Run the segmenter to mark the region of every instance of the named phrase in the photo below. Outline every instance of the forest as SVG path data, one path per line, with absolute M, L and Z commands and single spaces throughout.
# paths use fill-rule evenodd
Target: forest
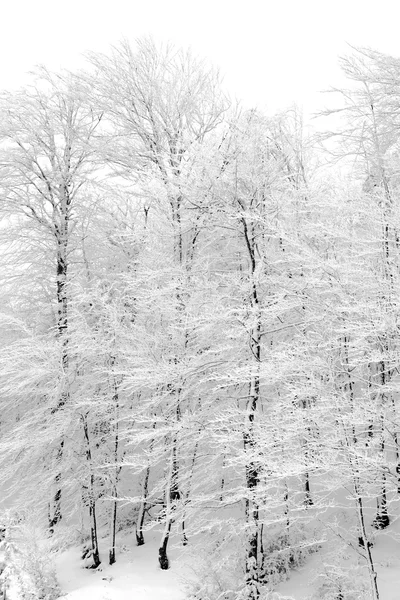
M 193 554 L 195 575 L 186 590 L 188 600 L 267 600 L 279 584 L 318 553 L 326 553 L 314 600 L 380 599 L 380 576 L 374 548 L 379 536 L 389 534 L 399 514 L 400 473 L 400 59 L 360 47 L 340 60 L 349 85 L 328 95 L 334 106 L 318 114 L 318 131 L 309 127 L 295 106 L 272 116 L 243 106 L 228 95 L 217 69 L 191 52 L 142 37 L 134 47 L 124 40 L 105 54 L 88 54 L 86 69 L 75 73 L 37 68 L 23 89 L 0 92 L 0 464 L 1 514 L 7 573 L 19 581 L 21 599 L 55 600 L 60 594 L 52 568 L 52 553 L 75 544 L 82 549 L 82 563 L 88 570 L 119 562 L 121 532 L 132 530 L 136 545 L 143 546 L 150 531 L 160 540 L 153 560 L 162 572 L 172 568 L 170 552 L 172 545 Z M 27 535 L 33 525 L 42 532 L 39 543 Z

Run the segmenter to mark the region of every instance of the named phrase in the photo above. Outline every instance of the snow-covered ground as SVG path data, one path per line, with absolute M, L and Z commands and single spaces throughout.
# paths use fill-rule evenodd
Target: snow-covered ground
M 65 600 L 182 600 L 186 599 L 185 582 L 190 576 L 190 571 L 185 564 L 185 550 L 180 544 L 170 549 L 171 569 L 163 572 L 159 567 L 157 558 L 158 552 L 159 532 L 153 531 L 146 534 L 146 544 L 140 547 L 136 546 L 133 534 L 119 533 L 119 550 L 116 563 L 112 566 L 107 565 L 107 555 L 102 556 L 103 562 L 100 568 L 96 571 L 85 569 L 84 564 L 80 557 L 80 547 L 71 548 L 60 555 L 57 560 L 57 575 Z M 400 600 L 400 519 L 396 519 L 387 530 L 376 534 L 372 551 L 378 574 L 378 583 L 381 600 Z M 282 597 L 297 600 L 320 600 L 317 590 L 319 581 L 318 574 L 324 571 L 324 566 L 330 564 L 333 545 L 328 542 L 316 553 L 310 556 L 306 564 L 301 568 L 293 571 L 290 578 L 279 585 L 276 592 L 270 596 L 275 600 Z M 363 580 L 368 588 L 368 572 L 362 568 L 363 562 L 355 547 L 346 551 L 342 562 L 346 562 L 346 570 L 354 561 L 354 582 Z M 360 589 L 359 594 L 354 596 L 357 600 L 364 600 L 369 597 Z
M 167 571 L 162 571 L 157 563 L 159 535 L 148 533 L 146 537 L 148 542 L 143 546 L 137 547 L 132 536 L 119 534 L 120 551 L 117 557 L 117 562 L 110 567 L 107 563 L 107 556 L 102 556 L 103 561 L 101 567 L 95 571 L 83 568 L 83 562 L 80 558 L 80 549 L 76 547 L 72 548 L 60 555 L 57 561 L 57 575 L 62 591 L 67 593 L 64 600 L 183 600 L 185 596 L 183 583 L 181 579 L 183 572 L 180 562 L 176 559 L 178 551 L 171 550 L 171 568 Z
M 378 576 L 377 580 L 381 600 L 400 600 L 400 518 L 396 518 L 387 530 L 375 533 L 372 551 L 373 559 Z M 303 567 L 292 572 L 290 578 L 278 586 L 277 591 L 280 595 L 298 600 L 320 600 L 316 594 L 318 583 L 318 576 L 331 561 L 332 546 L 325 544 L 320 551 L 312 555 Z M 355 544 L 353 548 L 348 548 L 342 561 L 343 567 L 349 570 L 349 564 L 354 564 L 354 570 L 350 569 L 349 576 L 354 582 L 357 589 L 357 581 L 363 581 L 369 587 L 368 572 L 363 567 L 364 561 L 357 553 L 358 548 Z M 360 590 L 360 595 L 355 597 L 359 600 L 365 600 L 370 597 Z M 363 569 L 364 578 L 360 577 L 360 571 L 356 572 L 358 563 Z

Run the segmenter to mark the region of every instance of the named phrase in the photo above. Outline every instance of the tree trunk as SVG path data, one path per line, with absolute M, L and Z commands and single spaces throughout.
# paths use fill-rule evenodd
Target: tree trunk
M 91 537 L 91 542 L 92 550 L 91 555 L 93 560 L 93 564 L 90 568 L 96 569 L 101 563 L 99 555 L 98 540 L 97 528 L 96 505 L 95 498 L 93 497 L 94 487 L 94 478 L 93 473 L 90 478 L 90 500 L 89 509 Z
M 159 563 L 162 570 L 169 570 L 169 561 L 167 553 L 167 548 L 171 529 L 172 523 L 172 519 L 167 519 L 163 535 L 159 549 Z
M 360 493 L 359 483 L 358 478 L 353 474 L 354 479 L 353 481 L 356 500 L 356 506 L 360 532 L 360 539 L 365 550 L 366 554 L 365 558 L 366 558 L 371 585 L 371 591 L 373 600 L 379 600 L 379 592 L 377 582 L 377 574 L 375 570 L 371 549 L 371 545 L 366 534 L 364 513 L 362 499 Z
M 116 561 L 116 537 L 117 515 L 117 489 L 115 484 L 112 490 L 112 495 L 113 501 L 112 499 L 111 521 L 110 526 L 111 524 L 111 546 L 109 550 L 109 565 L 113 565 Z
M 374 521 L 374 526 L 378 529 L 383 529 L 389 526 L 390 521 L 388 513 L 386 483 L 386 474 L 384 470 L 381 475 L 381 490 L 377 500 L 377 514 Z M 381 412 L 380 417 L 381 423 L 380 434 L 381 438 L 380 449 L 382 460 L 384 459 L 385 453 L 385 426 L 384 419 L 385 419 L 384 412 L 386 395 L 384 391 L 381 395 L 381 401 L 380 408 Z M 381 384 L 383 387 L 386 383 L 386 366 L 384 360 L 379 363 L 380 371 Z
M 188 480 L 187 489 L 185 495 L 184 507 L 183 511 L 182 520 L 182 532 L 183 544 L 185 547 L 188 543 L 188 539 L 186 535 L 185 521 L 186 519 L 186 512 L 185 508 L 189 501 L 190 494 L 191 490 L 191 486 L 194 472 L 194 468 L 197 455 L 198 448 L 200 435 L 200 429 L 198 435 L 193 452 L 190 471 Z
M 246 583 L 249 593 L 249 598 L 253 600 L 259 597 L 259 558 L 258 554 L 259 544 L 259 509 L 256 497 L 257 488 L 259 484 L 259 469 L 255 459 L 255 445 L 253 429 L 254 427 L 254 420 L 260 393 L 260 381 L 257 374 L 250 384 L 250 390 L 251 394 L 248 405 L 248 411 L 246 429 L 244 433 L 244 449 L 246 454 L 250 455 L 250 459 L 247 463 L 246 468 L 246 485 L 248 492 L 248 497 L 246 503 L 246 516 L 249 528 L 248 541 L 248 546 L 245 570 L 246 574 Z M 256 356 L 260 357 L 260 346 L 259 341 L 255 348 Z
M 145 472 L 143 480 L 142 489 L 142 497 L 137 518 L 136 527 L 136 540 L 137 546 L 144 545 L 145 541 L 144 540 L 143 529 L 145 514 L 147 503 L 148 490 L 148 486 L 150 471 L 150 465 L 148 465 Z
M 246 467 L 246 485 L 248 492 L 248 497 L 246 500 L 246 518 L 248 526 L 247 552 L 245 568 L 246 578 L 246 583 L 249 593 L 249 598 L 254 599 L 259 597 L 259 558 L 258 554 L 259 544 L 259 510 L 255 495 L 259 481 L 258 469 L 253 460 L 250 460 Z M 251 437 L 251 433 L 245 432 L 244 439 L 244 447 L 247 452 L 251 453 L 254 447 L 254 443 Z
M 57 321 L 57 329 L 62 351 L 61 359 L 62 367 L 62 380 L 61 385 L 62 391 L 57 405 L 52 411 L 53 414 L 63 408 L 66 404 L 69 398 L 68 375 L 69 358 L 68 351 L 68 306 L 67 285 L 68 263 L 69 207 L 68 197 L 67 192 L 60 201 L 61 213 L 59 226 L 56 226 L 57 256 L 56 278 L 57 290 L 57 308 L 58 312 Z M 62 487 L 61 481 L 62 477 L 61 470 L 59 470 L 54 479 L 55 487 L 55 491 L 50 512 L 49 525 L 50 532 L 53 532 L 55 527 L 62 517 L 61 505 Z M 56 468 L 60 469 L 64 448 L 64 439 L 61 439 L 58 447 L 56 463 Z
M 242 218 L 243 232 L 247 250 L 250 261 L 251 305 L 254 313 L 252 326 L 250 332 L 250 347 L 255 366 L 249 382 L 249 399 L 247 405 L 247 415 L 243 437 L 246 460 L 245 476 L 248 495 L 246 501 L 246 518 L 248 526 L 247 553 L 245 566 L 246 584 L 249 600 L 255 600 L 260 596 L 259 581 L 259 530 L 260 530 L 258 501 L 256 496 L 259 483 L 259 467 L 255 459 L 254 422 L 260 399 L 260 383 L 261 339 L 262 316 L 255 277 L 256 265 L 256 250 L 255 233 L 253 227 L 249 227 L 245 218 Z
M 119 401 L 118 388 L 115 379 L 113 379 L 113 396 L 115 417 L 114 432 L 114 479 L 112 489 L 112 507 L 111 530 L 111 546 L 109 550 L 109 564 L 111 565 L 115 563 L 116 559 L 116 538 L 117 516 L 118 481 L 121 468 L 118 463 L 119 461 Z M 115 363 L 115 357 L 111 357 L 111 368 Z
M 82 417 L 84 436 L 86 444 L 86 456 L 90 473 L 89 478 L 89 514 L 90 522 L 91 544 L 91 556 L 93 560 L 93 565 L 89 568 L 97 568 L 101 563 L 99 555 L 96 510 L 95 487 L 95 481 L 92 464 L 92 458 L 87 420 L 86 416 Z
M 307 472 L 305 473 L 304 486 L 304 504 L 306 508 L 311 506 L 313 505 L 313 501 L 311 495 L 310 486 L 310 482 L 309 473 Z
M 171 463 L 170 472 L 167 484 L 166 497 L 166 520 L 163 534 L 159 550 L 159 562 L 162 570 L 167 570 L 169 567 L 169 560 L 167 554 L 167 550 L 172 524 L 174 520 L 174 515 L 176 507 L 176 503 L 180 500 L 180 495 L 178 483 L 177 443 L 177 439 L 174 435 L 171 454 Z

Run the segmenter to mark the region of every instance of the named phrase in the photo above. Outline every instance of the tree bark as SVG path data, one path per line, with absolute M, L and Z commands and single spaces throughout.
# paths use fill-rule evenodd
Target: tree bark
M 97 527 L 96 507 L 95 488 L 95 478 L 93 473 L 92 456 L 89 435 L 89 430 L 86 416 L 82 417 L 83 425 L 84 437 L 86 445 L 86 456 L 89 469 L 89 499 L 88 497 L 89 505 L 90 531 L 91 539 L 91 556 L 93 560 L 93 565 L 89 568 L 96 568 L 101 564 L 99 553 Z
M 259 370 L 261 358 L 261 331 L 262 323 L 261 310 L 255 278 L 256 262 L 256 251 L 255 236 L 253 228 L 249 226 L 243 216 L 242 221 L 244 238 L 250 261 L 251 308 L 253 312 L 253 323 L 250 329 L 250 345 L 252 356 L 255 362 L 254 371 L 249 382 L 249 398 L 247 404 L 247 414 L 243 437 L 246 460 L 245 476 L 248 495 L 246 501 L 246 517 L 248 525 L 247 553 L 245 566 L 246 584 L 250 600 L 256 600 L 260 595 L 259 574 L 259 538 L 260 530 L 258 501 L 256 496 L 259 483 L 259 467 L 255 459 L 256 453 L 255 449 L 254 428 L 255 418 L 260 400 L 260 379 Z
M 357 514 L 359 523 L 360 537 L 361 541 L 366 553 L 365 559 L 366 558 L 371 585 L 371 589 L 373 600 L 379 600 L 379 593 L 377 581 L 377 575 L 375 568 L 371 551 L 371 544 L 368 539 L 366 532 L 362 498 L 360 494 L 360 488 L 358 479 L 353 473 L 353 480 L 356 503 Z
M 150 465 L 147 465 L 143 480 L 142 489 L 142 498 L 140 503 L 139 512 L 137 517 L 136 528 L 136 540 L 137 546 L 144 545 L 145 541 L 144 542 L 143 528 L 144 524 L 145 512 L 147 504 L 148 490 L 148 485 L 150 473 Z
M 69 398 L 68 379 L 68 368 L 69 364 L 68 345 L 68 304 L 67 285 L 68 263 L 69 204 L 67 197 L 60 199 L 61 213 L 61 221 L 59 226 L 55 225 L 57 246 L 57 276 L 56 280 L 57 288 L 57 306 L 58 312 L 57 325 L 58 335 L 61 345 L 61 352 L 62 380 L 61 384 L 62 390 L 57 406 L 51 411 L 54 413 L 62 409 L 66 404 Z M 49 526 L 50 532 L 53 532 L 55 527 L 62 517 L 61 503 L 62 491 L 62 481 L 61 464 L 64 448 L 64 439 L 61 438 L 57 452 L 56 467 L 59 470 L 54 479 L 55 487 L 55 491 L 50 511 Z
M 114 377 L 113 382 L 113 398 L 115 422 L 114 427 L 114 447 L 113 451 L 114 465 L 114 480 L 112 486 L 112 507 L 111 530 L 111 546 L 109 550 L 109 564 L 111 565 L 115 563 L 116 559 L 116 539 L 117 517 L 118 480 L 121 469 L 119 465 L 119 397 L 117 383 Z M 111 367 L 113 367 L 115 363 L 115 357 L 111 357 Z
M 180 494 L 178 484 L 178 474 L 176 449 L 176 437 L 174 437 L 171 453 L 170 471 L 167 483 L 166 496 L 166 511 L 164 531 L 159 549 L 159 563 L 162 570 L 166 570 L 169 569 L 169 559 L 167 553 L 167 549 L 171 530 L 174 519 L 174 514 L 177 502 L 180 498 Z

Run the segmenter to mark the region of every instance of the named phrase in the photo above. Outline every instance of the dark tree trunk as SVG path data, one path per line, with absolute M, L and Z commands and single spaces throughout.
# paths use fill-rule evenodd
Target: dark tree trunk
M 83 428 L 86 445 L 86 456 L 90 472 L 89 481 L 89 514 L 90 522 L 91 544 L 91 552 L 90 552 L 93 562 L 90 568 L 97 568 L 101 563 L 99 555 L 97 527 L 96 509 L 95 486 L 95 478 L 93 473 L 91 447 L 90 444 L 88 423 L 86 417 L 82 417 L 83 424 Z
M 116 561 L 116 538 L 117 516 L 117 491 L 116 486 L 113 487 L 112 496 L 113 497 L 112 504 L 111 527 L 111 546 L 109 550 L 109 565 L 113 565 Z
M 115 563 L 116 559 L 116 539 L 117 517 L 118 480 L 121 469 L 119 465 L 119 397 L 117 384 L 114 378 L 113 385 L 113 400 L 115 412 L 114 439 L 114 479 L 112 489 L 112 505 L 111 528 L 111 546 L 109 550 L 109 564 L 111 565 Z M 111 368 L 115 363 L 115 357 L 111 357 Z
M 374 527 L 378 529 L 385 529 L 390 523 L 388 512 L 386 484 L 386 475 L 384 470 L 381 475 L 381 492 L 377 499 L 377 513 L 373 523 Z M 381 416 L 380 414 L 381 424 L 380 432 L 381 440 L 381 447 L 380 449 L 382 460 L 384 459 L 385 451 L 385 433 L 384 412 L 386 396 L 385 391 L 381 395 L 382 400 L 381 405 Z M 379 365 L 380 369 L 381 384 L 383 387 L 386 383 L 386 366 L 384 361 L 381 361 Z
M 360 492 L 359 482 L 355 472 L 353 476 L 354 489 L 356 500 L 356 505 L 359 524 L 359 529 L 360 535 L 359 537 L 365 550 L 365 556 L 370 577 L 372 594 L 374 600 L 379 600 L 379 592 L 377 582 L 377 575 L 374 564 L 371 549 L 372 545 L 369 541 L 366 533 L 365 522 L 362 498 Z
M 311 493 L 310 478 L 308 469 L 309 465 L 309 459 L 310 455 L 309 446 L 309 442 L 311 438 L 311 428 L 308 423 L 305 428 L 305 437 L 303 441 L 304 457 L 305 466 L 306 470 L 304 474 L 304 505 L 306 509 L 314 504 L 313 503 Z M 304 411 L 310 408 L 311 404 L 311 398 L 305 398 L 302 402 L 302 407 Z M 305 411 L 305 419 L 307 424 L 308 418 L 307 413 Z
M 222 473 L 220 489 L 220 502 L 223 502 L 223 496 L 225 484 L 224 470 L 226 461 L 226 455 L 224 454 L 222 458 Z
M 143 480 L 142 489 L 142 499 L 140 504 L 139 511 L 136 524 L 136 540 L 137 546 L 144 545 L 145 542 L 143 532 L 144 521 L 146 508 L 147 504 L 148 490 L 148 485 L 150 473 L 150 465 L 148 465 L 145 472 Z
M 93 564 L 90 568 L 96 569 L 101 563 L 99 553 L 98 542 L 97 525 L 96 508 L 96 504 L 95 500 L 92 495 L 94 490 L 94 477 L 92 474 L 90 483 L 91 487 L 91 495 L 90 500 L 89 509 L 91 536 L 91 542 L 92 550 L 91 555 L 93 560 Z
M 289 490 L 288 486 L 287 481 L 285 481 L 284 494 L 284 513 L 286 518 L 286 522 L 287 536 L 289 540 L 290 534 L 290 518 L 289 497 Z
M 180 499 L 180 494 L 178 481 L 179 473 L 179 468 L 177 456 L 177 450 L 178 438 L 176 433 L 172 440 L 171 469 L 166 491 L 166 518 L 164 530 L 159 549 L 159 563 L 162 570 L 167 570 L 169 567 L 169 561 L 167 553 L 167 549 L 171 530 L 177 503 Z M 184 199 L 180 192 L 176 195 L 169 195 L 169 199 L 174 227 L 174 257 L 176 264 L 183 268 L 184 265 L 184 252 L 182 230 L 182 207 Z M 177 425 L 181 418 L 180 391 L 179 387 L 171 388 L 171 393 L 176 396 L 176 406 L 175 419 Z M 172 151 L 171 158 L 171 165 L 173 168 L 174 177 L 179 175 L 180 163 L 181 157 L 176 157 Z M 176 298 L 178 305 L 177 311 L 180 313 L 185 304 L 178 287 L 176 291 Z M 168 189 L 168 178 L 160 162 L 159 164 L 164 181 Z M 187 336 L 185 331 L 185 348 L 186 350 Z
M 248 496 L 246 500 L 246 518 L 248 525 L 247 554 L 245 566 L 246 584 L 250 600 L 255 600 L 260 596 L 259 575 L 260 566 L 259 547 L 259 536 L 260 530 L 258 501 L 256 496 L 259 483 L 259 466 L 256 459 L 254 432 L 254 422 L 260 400 L 260 383 L 259 368 L 261 360 L 261 332 L 262 322 L 261 309 L 255 277 L 256 265 L 256 250 L 255 233 L 253 227 L 249 227 L 246 219 L 242 217 L 243 234 L 250 261 L 251 305 L 254 312 L 254 323 L 250 333 L 250 348 L 255 364 L 255 370 L 249 382 L 249 399 L 247 405 L 247 416 L 243 438 L 245 455 L 247 455 L 245 473 Z M 239 202 L 242 210 L 244 209 L 243 205 Z
M 172 524 L 172 520 L 167 520 L 161 544 L 159 550 L 159 563 L 162 570 L 169 570 L 169 561 L 167 553 L 167 548 Z
M 69 215 L 69 198 L 66 191 L 60 202 L 61 211 L 60 224 L 55 226 L 57 249 L 56 281 L 57 295 L 57 324 L 58 336 L 61 343 L 62 354 L 61 358 L 62 366 L 62 391 L 57 406 L 52 410 L 52 414 L 62 409 L 67 404 L 69 396 L 68 379 L 68 368 L 69 364 L 68 345 L 68 298 L 67 291 L 68 257 Z M 62 489 L 62 475 L 61 470 L 59 470 L 54 479 L 55 491 L 50 511 L 49 520 L 49 529 L 52 533 L 55 527 L 62 517 L 61 505 Z M 64 439 L 60 439 L 56 462 L 56 468 L 61 469 L 61 463 L 64 449 Z
M 180 494 L 178 482 L 178 477 L 177 446 L 177 438 L 174 436 L 172 447 L 171 460 L 171 466 L 169 479 L 166 494 L 167 499 L 166 514 L 166 519 L 164 531 L 159 551 L 159 561 L 161 569 L 165 570 L 169 568 L 169 560 L 167 554 L 167 549 L 171 530 L 177 503 L 180 499 Z
M 191 491 L 191 487 L 194 471 L 195 464 L 197 455 L 200 434 L 200 430 L 199 430 L 197 439 L 194 447 L 189 478 L 185 495 L 185 508 L 189 501 Z M 186 511 L 184 507 L 182 519 L 182 537 L 184 547 L 188 544 L 188 539 L 186 533 L 185 521 L 186 517 Z
M 310 486 L 310 482 L 309 473 L 307 472 L 305 473 L 304 488 L 305 492 L 304 499 L 304 503 L 306 508 L 313 505 L 313 501 L 311 495 Z
M 375 518 L 373 522 L 373 526 L 377 529 L 384 529 L 388 527 L 390 523 L 390 519 L 388 513 L 387 499 L 386 488 L 386 476 L 384 472 L 382 475 L 381 492 L 377 499 L 377 513 Z

